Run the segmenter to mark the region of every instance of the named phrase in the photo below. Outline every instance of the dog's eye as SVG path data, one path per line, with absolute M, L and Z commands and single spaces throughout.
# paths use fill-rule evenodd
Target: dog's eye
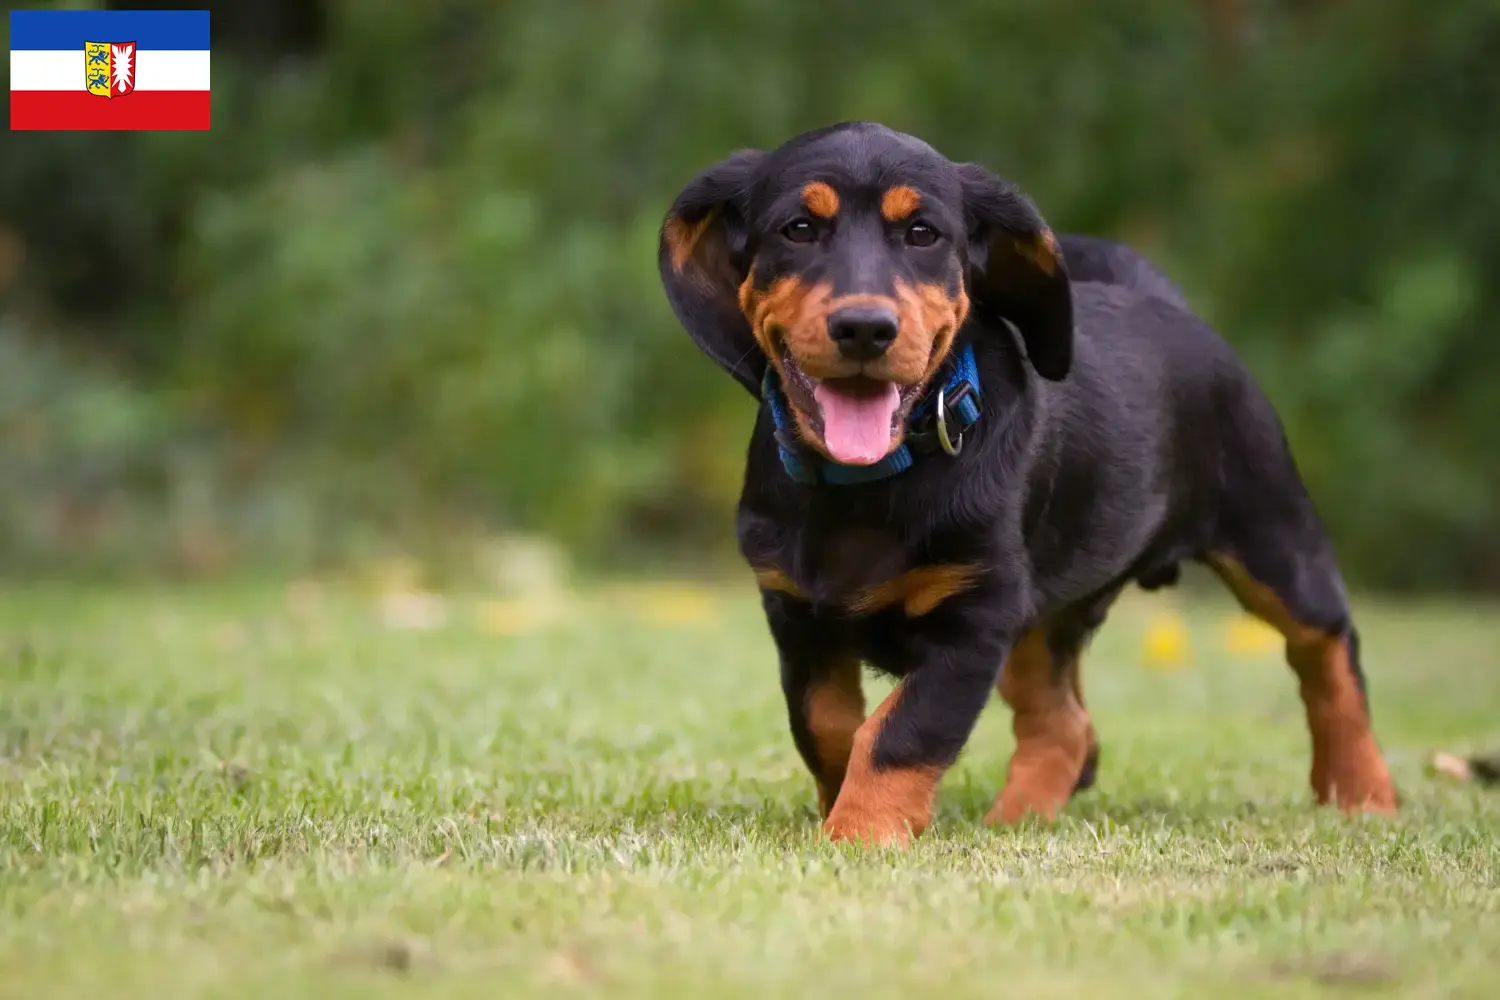
M 907 228 L 905 238 L 908 244 L 915 247 L 927 247 L 933 245 L 939 239 L 939 233 L 932 225 L 920 221 L 914 223 Z
M 783 227 L 782 234 L 789 242 L 803 244 L 813 242 L 816 238 L 816 230 L 811 220 L 804 218 L 797 218 Z

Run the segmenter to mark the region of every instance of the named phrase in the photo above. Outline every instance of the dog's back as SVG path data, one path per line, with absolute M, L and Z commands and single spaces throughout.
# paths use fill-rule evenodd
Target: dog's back
M 1243 520 L 1248 504 L 1282 512 L 1281 517 L 1294 523 L 1315 519 L 1273 408 L 1228 343 L 1190 308 L 1182 291 L 1134 248 L 1105 239 L 1069 235 L 1059 240 L 1071 276 L 1077 330 L 1073 369 L 1068 382 L 1045 387 L 1042 406 L 1057 462 L 1050 473 L 1033 478 L 1033 503 L 1063 514 L 1076 530 L 1032 537 L 1032 553 L 1047 593 L 1064 600 L 1127 576 L 1150 588 L 1175 581 L 1177 563 L 1213 549 L 1227 520 Z
M 1051 461 L 1029 479 L 1031 506 L 1046 509 L 1057 530 L 1032 534 L 1030 552 L 1047 597 L 1066 602 L 1126 577 L 1166 583 L 1177 562 L 1192 555 L 1198 541 L 1206 544 L 1212 531 L 1213 491 L 1221 450 L 1216 417 L 1223 381 L 1241 376 L 1230 348 L 1189 309 L 1184 294 L 1138 251 L 1110 240 L 1068 235 L 1059 240 L 1071 278 L 1076 327 L 1073 367 L 1067 382 L 1035 388 Z
M 1093 283 L 1122 286 L 1169 302 L 1185 310 L 1189 309 L 1186 298 L 1179 288 L 1138 251 L 1128 245 L 1102 238 L 1070 234 L 1062 237 L 1059 241 L 1070 277 L 1074 284 Z

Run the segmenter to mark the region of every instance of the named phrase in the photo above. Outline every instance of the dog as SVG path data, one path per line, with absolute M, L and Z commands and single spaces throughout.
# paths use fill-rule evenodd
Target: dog
M 1395 813 L 1399 799 L 1372 728 L 1357 634 L 1334 553 L 1295 464 L 1275 410 L 1225 341 L 1190 310 L 1180 289 L 1133 248 L 1104 239 L 1054 235 L 1026 194 L 979 165 L 952 162 L 918 138 L 864 121 L 810 131 L 771 151 L 741 150 L 694 177 L 672 203 L 660 233 L 658 267 L 672 310 L 695 344 L 760 400 L 737 517 L 738 549 L 753 570 L 776 649 L 793 742 L 813 777 L 827 838 L 902 846 L 930 825 L 938 783 L 961 751 L 994 688 L 1012 711 L 1016 747 L 987 824 L 1013 824 L 1032 814 L 1047 820 L 1094 782 L 1100 748 L 1083 699 L 1079 655 L 1125 586 L 1168 587 L 1186 559 L 1207 564 L 1247 610 L 1280 631 L 1299 684 L 1312 742 L 1311 785 L 1317 801 L 1351 812 Z M 893 691 L 867 716 L 861 664 L 898 679 Z

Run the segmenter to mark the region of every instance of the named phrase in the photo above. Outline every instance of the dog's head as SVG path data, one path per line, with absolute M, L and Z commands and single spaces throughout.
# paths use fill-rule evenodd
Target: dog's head
M 1055 238 L 1032 204 L 1017 189 L 977 165 L 953 163 L 914 137 L 868 123 L 849 123 L 805 134 L 770 152 L 742 150 L 697 176 L 677 197 L 663 227 L 658 258 L 665 289 L 679 319 L 700 348 L 757 395 L 767 362 L 776 367 L 803 439 L 842 464 L 875 464 L 900 444 L 909 411 L 948 355 L 958 331 L 972 315 L 976 329 L 1006 338 L 1002 320 L 1019 329 L 1033 370 L 1050 381 L 1065 378 L 1072 358 L 1072 304 L 1067 272 Z

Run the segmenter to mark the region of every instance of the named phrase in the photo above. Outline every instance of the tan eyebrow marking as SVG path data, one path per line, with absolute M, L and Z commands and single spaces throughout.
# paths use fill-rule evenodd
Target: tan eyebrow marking
M 915 213 L 922 203 L 921 195 L 911 187 L 904 185 L 896 185 L 886 190 L 881 201 L 881 215 L 889 222 L 897 222 Z
M 831 219 L 839 212 L 840 202 L 837 192 L 827 183 L 820 181 L 813 181 L 804 186 L 802 190 L 802 200 L 809 212 L 821 218 Z

